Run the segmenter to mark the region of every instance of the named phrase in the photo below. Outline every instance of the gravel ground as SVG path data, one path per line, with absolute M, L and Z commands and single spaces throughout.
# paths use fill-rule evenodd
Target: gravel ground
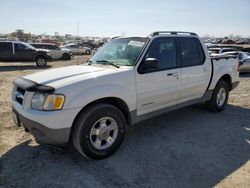
M 99 161 L 90 161 L 83 158 L 72 149 L 62 149 L 38 145 L 30 135 L 14 125 L 11 115 L 11 95 L 12 83 L 15 78 L 42 70 L 35 67 L 30 63 L 0 63 L 0 187 L 110 187 L 209 187 L 213 186 L 220 187 L 250 187 L 250 74 L 241 75 L 240 84 L 230 95 L 229 104 L 226 110 L 220 113 L 214 113 L 204 110 L 202 105 L 196 105 L 172 112 L 129 127 L 127 136 L 119 151 L 107 159 Z M 82 63 L 89 57 L 79 56 L 70 61 L 60 61 L 49 63 L 53 67 L 57 67 Z

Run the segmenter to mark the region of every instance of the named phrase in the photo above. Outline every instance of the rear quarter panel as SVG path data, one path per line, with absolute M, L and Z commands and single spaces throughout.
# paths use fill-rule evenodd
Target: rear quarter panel
M 230 59 L 225 59 L 213 60 L 214 71 L 212 81 L 210 85 L 209 90 L 213 90 L 216 86 L 216 85 L 221 77 L 225 75 L 229 75 L 231 79 L 231 82 L 234 83 L 234 82 L 239 81 L 238 63 L 238 60 L 235 58 L 228 58 Z

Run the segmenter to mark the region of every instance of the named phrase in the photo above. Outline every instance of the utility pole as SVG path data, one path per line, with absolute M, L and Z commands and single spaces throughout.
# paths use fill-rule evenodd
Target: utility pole
M 79 21 L 77 21 L 77 37 L 79 37 Z

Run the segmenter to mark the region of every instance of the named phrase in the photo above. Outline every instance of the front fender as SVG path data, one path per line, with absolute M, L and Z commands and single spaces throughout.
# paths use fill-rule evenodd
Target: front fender
M 136 90 L 131 87 L 129 88 L 124 86 L 113 84 L 102 84 L 104 85 L 99 85 L 91 87 L 81 90 L 73 95 L 66 98 L 66 101 L 64 107 L 66 109 L 78 108 L 82 108 L 86 106 L 88 104 L 99 99 L 110 97 L 113 97 L 118 98 L 124 101 L 127 105 L 129 109 L 129 111 L 135 110 L 136 108 Z

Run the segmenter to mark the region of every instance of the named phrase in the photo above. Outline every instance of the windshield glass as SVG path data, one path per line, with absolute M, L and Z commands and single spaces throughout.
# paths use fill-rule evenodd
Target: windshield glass
M 149 38 L 145 38 L 133 37 L 131 38 L 125 38 L 113 39 L 105 45 L 99 49 L 95 55 L 90 59 L 90 62 L 94 64 L 103 64 L 103 62 L 109 62 L 117 65 L 128 66 L 133 66 L 137 58 L 142 50 L 148 39 Z
M 24 45 L 31 49 L 37 49 L 31 45 L 27 43 L 23 43 Z

